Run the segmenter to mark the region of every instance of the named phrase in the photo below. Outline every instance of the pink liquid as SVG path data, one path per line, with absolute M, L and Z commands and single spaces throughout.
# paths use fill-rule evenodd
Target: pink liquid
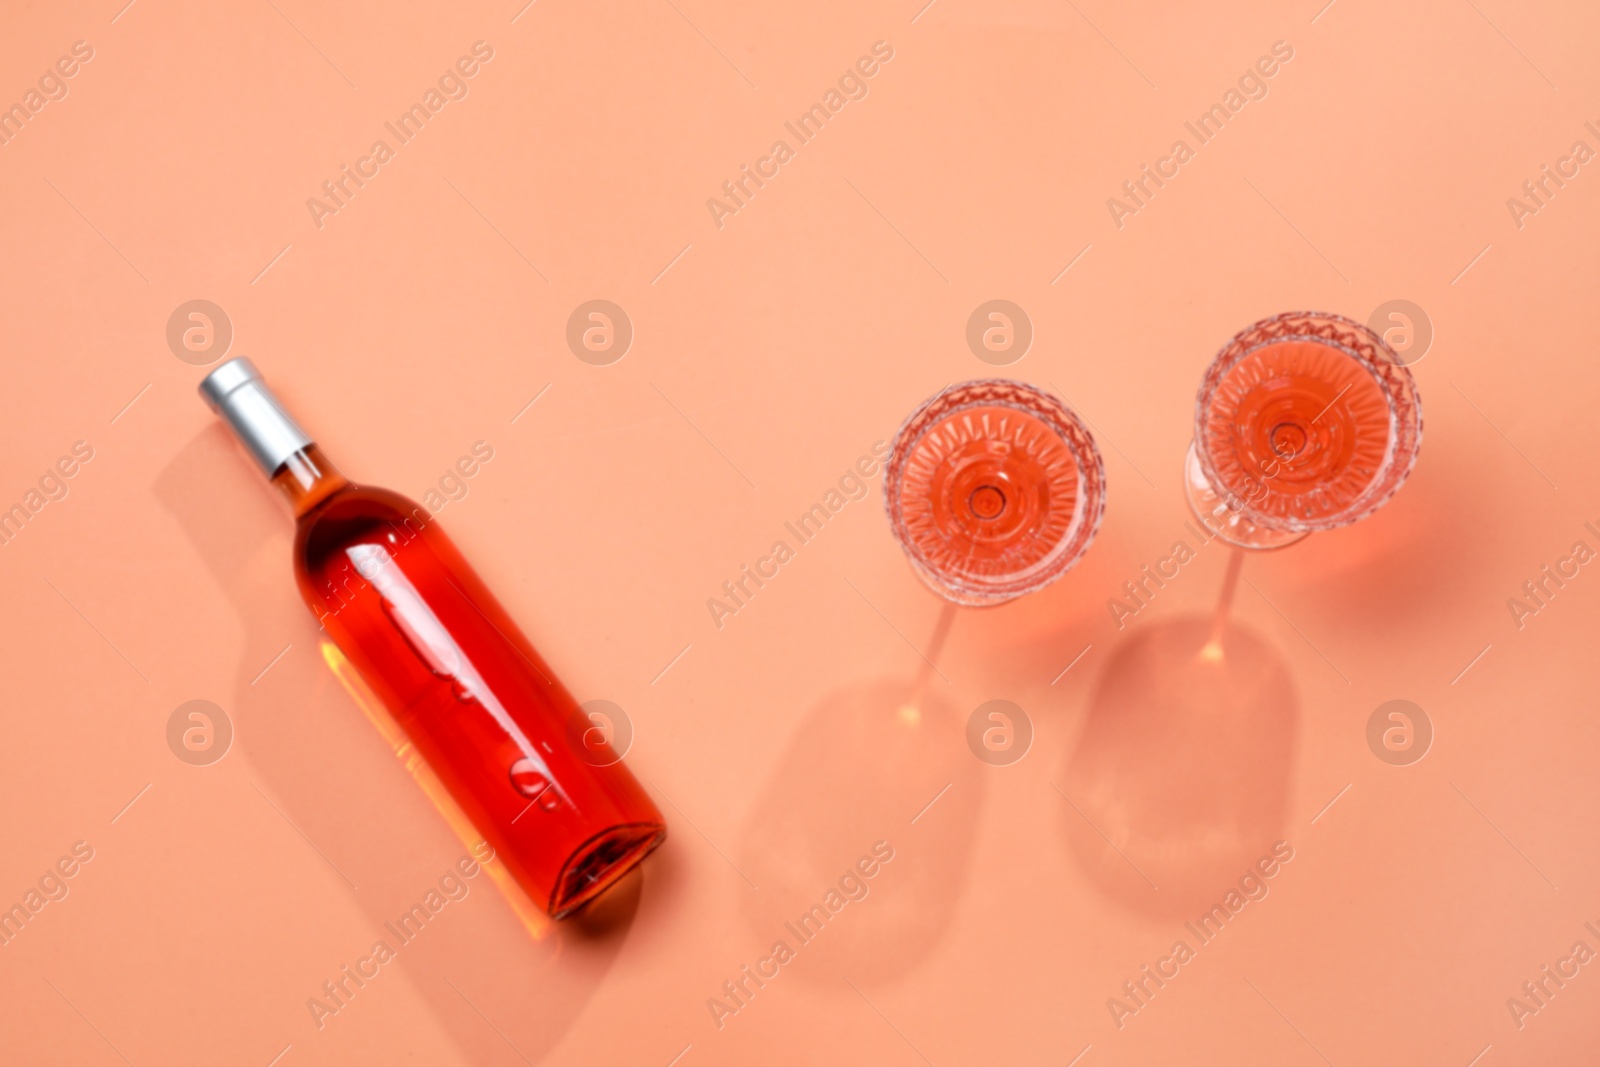
M 1239 497 L 1254 516 L 1314 523 L 1341 514 L 1371 492 L 1391 467 L 1395 423 L 1386 392 L 1365 365 L 1336 346 L 1297 338 L 1271 343 L 1238 360 L 1218 381 L 1204 417 L 1201 443 L 1216 474 L 1215 488 Z
M 1094 536 L 1104 504 L 1104 472 L 1088 432 L 1060 401 L 1024 383 L 990 380 L 967 383 L 939 394 L 915 413 L 897 435 L 885 484 L 892 527 L 919 574 L 942 595 L 966 605 L 996 603 L 1036 589 L 1066 572 Z
M 930 566 L 947 574 L 985 576 L 1012 575 L 1038 565 L 1062 539 L 1073 518 L 1079 481 L 1075 462 L 1052 429 L 1030 414 L 1000 405 L 966 409 L 929 430 L 908 458 L 902 492 L 907 526 L 914 545 Z

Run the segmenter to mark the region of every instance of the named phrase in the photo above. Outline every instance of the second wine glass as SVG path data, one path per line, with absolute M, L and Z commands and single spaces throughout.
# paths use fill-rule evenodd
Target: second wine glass
M 1257 322 L 1234 336 L 1212 360 L 1196 397 L 1194 437 L 1186 459 L 1185 490 L 1194 513 L 1223 539 L 1241 548 L 1264 549 L 1291 545 L 1313 531 L 1333 529 L 1365 518 L 1387 502 L 1407 479 L 1416 462 L 1422 435 L 1422 404 L 1411 373 L 1385 341 L 1368 327 L 1336 314 L 1291 311 Z

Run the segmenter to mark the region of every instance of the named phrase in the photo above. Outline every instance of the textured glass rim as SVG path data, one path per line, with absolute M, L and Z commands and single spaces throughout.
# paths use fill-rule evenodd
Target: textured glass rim
M 978 607 L 1000 603 L 1047 586 L 1065 574 L 1085 553 L 1099 530 L 1106 506 L 1106 484 L 1104 462 L 1087 424 L 1062 400 L 1036 386 L 1015 379 L 985 378 L 951 384 L 921 404 L 905 419 L 894 436 L 884 478 L 885 508 L 892 533 L 918 575 L 930 586 L 954 602 Z M 978 407 L 1010 407 L 1046 422 L 1062 439 L 1077 467 L 1079 491 L 1069 529 L 1055 553 L 1030 571 L 1006 580 L 988 581 L 953 578 L 939 572 L 914 551 L 899 498 L 907 456 L 935 424 L 965 408 Z
M 1396 429 L 1388 442 L 1382 466 L 1366 491 L 1342 511 L 1313 521 L 1265 515 L 1246 503 L 1239 512 L 1252 522 L 1270 529 L 1303 533 L 1338 528 L 1366 518 L 1391 499 L 1408 478 L 1419 456 L 1423 430 L 1423 413 L 1420 395 L 1410 370 L 1381 336 L 1365 325 L 1332 312 L 1295 311 L 1264 318 L 1239 331 L 1218 350 L 1202 380 L 1195 402 L 1194 440 L 1201 469 L 1213 489 L 1230 493 L 1204 446 L 1206 422 L 1212 399 L 1223 378 L 1241 361 L 1265 347 L 1292 341 L 1305 341 L 1334 347 L 1356 361 L 1380 386 Z M 1304 330 L 1271 331 L 1274 326 L 1295 322 L 1343 330 L 1354 337 L 1338 338 Z M 1366 342 L 1368 350 L 1349 342 Z

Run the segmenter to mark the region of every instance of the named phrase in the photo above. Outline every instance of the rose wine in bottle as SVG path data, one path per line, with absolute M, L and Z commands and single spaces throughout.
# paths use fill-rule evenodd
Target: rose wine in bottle
M 381 700 L 530 898 L 559 920 L 596 897 L 663 842 L 667 830 L 659 810 L 436 522 L 421 506 L 389 490 L 356 486 L 341 475 L 280 405 L 251 361 L 238 357 L 219 366 L 199 385 L 202 398 L 224 419 L 289 503 L 295 516 L 294 565 L 301 594 L 328 634 Z

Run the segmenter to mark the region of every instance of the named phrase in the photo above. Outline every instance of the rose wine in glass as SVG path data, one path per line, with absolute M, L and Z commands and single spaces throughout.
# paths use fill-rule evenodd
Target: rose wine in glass
M 951 386 L 927 401 L 909 417 L 896 435 L 885 475 L 886 506 L 892 530 L 918 575 L 936 592 L 954 603 L 977 606 L 997 604 L 1046 586 L 1066 572 L 1087 549 L 1099 526 L 1105 506 L 1105 468 L 1090 433 L 1075 413 L 1054 396 L 1023 382 L 987 378 Z
M 554 918 L 563 918 L 601 894 L 665 839 L 665 822 L 653 802 L 590 725 L 582 710 L 432 517 L 421 506 L 389 490 L 358 486 L 345 479 L 283 409 L 248 359 L 224 362 L 200 384 L 201 396 L 229 425 L 290 505 L 295 517 L 294 566 L 301 595 L 345 657 L 354 665 L 529 897 Z
M 1421 402 L 1411 373 L 1382 338 L 1364 325 L 1331 313 L 1291 312 L 1258 322 L 1233 337 L 1215 357 L 1197 393 L 1194 440 L 1187 458 L 1185 483 L 1189 501 L 1199 518 L 1228 542 L 1247 548 L 1275 548 L 1297 541 L 1312 531 L 1332 529 L 1363 519 L 1391 498 L 1411 472 L 1419 452 L 1422 428 Z

